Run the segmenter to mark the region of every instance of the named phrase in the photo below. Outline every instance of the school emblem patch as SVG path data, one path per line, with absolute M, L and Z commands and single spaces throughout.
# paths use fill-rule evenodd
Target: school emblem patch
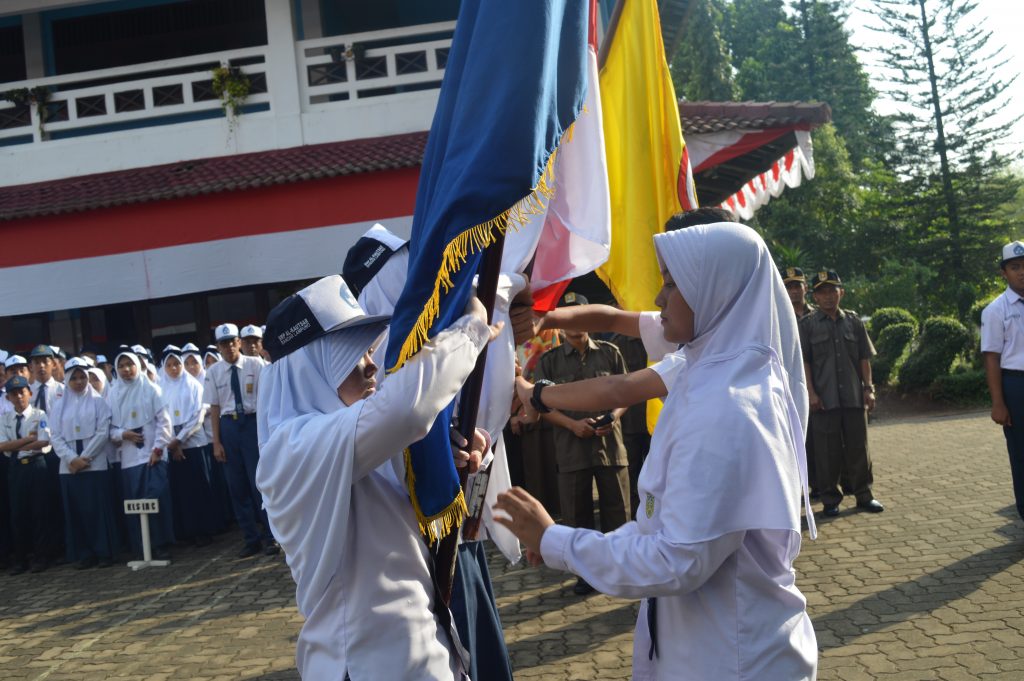
M 651 518 L 653 515 L 655 507 L 655 498 L 652 494 L 648 493 L 646 495 L 645 507 L 645 511 L 648 518 Z
M 1013 250 L 1014 254 L 1019 256 L 1020 255 L 1024 254 L 1024 245 L 1023 247 L 1020 243 L 1016 243 L 1018 244 L 1015 244 Z
M 137 412 L 133 410 L 132 412 L 131 410 L 131 418 L 133 419 L 137 418 Z

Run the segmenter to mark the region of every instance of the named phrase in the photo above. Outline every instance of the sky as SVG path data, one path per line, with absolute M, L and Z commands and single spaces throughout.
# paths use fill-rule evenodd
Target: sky
M 1024 113 L 1024 0 L 977 0 L 978 8 L 974 13 L 975 19 L 992 32 L 991 47 L 1006 45 L 1004 56 L 1010 59 L 1002 75 L 1005 80 L 1018 73 L 1022 74 L 1008 90 L 1013 111 L 1018 114 Z M 852 34 L 854 44 L 866 48 L 877 45 L 884 36 L 868 28 L 875 19 L 865 11 L 871 7 L 870 0 L 852 0 L 848 3 L 851 8 L 848 27 Z M 1024 153 L 1024 120 L 1017 122 L 1007 142 L 1008 146 Z M 875 81 L 881 72 L 871 64 L 878 58 L 864 51 L 861 55 L 862 62 L 868 67 L 869 76 Z M 883 101 L 878 101 L 877 108 L 884 113 L 895 111 L 893 103 L 884 101 L 884 94 Z M 881 82 L 875 82 L 876 88 L 881 90 Z

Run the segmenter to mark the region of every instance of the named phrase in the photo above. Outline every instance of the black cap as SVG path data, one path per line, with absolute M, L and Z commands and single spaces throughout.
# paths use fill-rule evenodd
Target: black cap
M 834 285 L 838 287 L 842 287 L 842 283 L 838 273 L 834 270 L 829 269 L 819 271 L 812 279 L 812 288 L 815 290 L 824 285 L 829 284 Z
M 786 285 L 791 282 L 797 282 L 806 283 L 806 278 L 802 269 L 798 267 L 787 267 L 783 273 L 783 281 Z
M 564 294 L 559 304 L 559 307 L 582 305 L 586 305 L 590 303 L 587 298 L 581 294 L 573 292 L 569 292 Z
M 358 297 L 363 289 L 383 267 L 392 256 L 400 250 L 371 237 L 362 236 L 349 251 L 343 265 L 342 275 L 353 295 Z

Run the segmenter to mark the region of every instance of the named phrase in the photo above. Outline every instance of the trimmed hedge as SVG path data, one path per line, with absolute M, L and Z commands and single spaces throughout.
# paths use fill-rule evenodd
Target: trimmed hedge
M 917 320 L 907 309 L 896 307 L 884 307 L 876 310 L 871 316 L 868 329 L 872 338 L 880 339 L 882 333 L 886 327 L 896 324 L 907 323 L 912 324 L 915 328 L 919 325 Z
M 940 376 L 934 383 L 931 396 L 937 400 L 962 405 L 979 405 L 988 403 L 990 398 L 984 370 L 973 369 L 944 376 Z
M 953 317 L 932 317 L 925 321 L 920 338 L 899 372 L 899 385 L 904 391 L 923 390 L 932 385 L 939 377 L 948 375 L 955 359 L 968 348 L 972 338 L 970 333 L 964 325 Z
M 915 339 L 917 335 L 917 323 L 901 322 L 885 326 L 878 336 L 875 344 L 878 354 L 872 363 L 872 372 L 874 383 L 881 385 L 886 384 L 893 376 L 894 372 L 902 362 L 907 349 Z

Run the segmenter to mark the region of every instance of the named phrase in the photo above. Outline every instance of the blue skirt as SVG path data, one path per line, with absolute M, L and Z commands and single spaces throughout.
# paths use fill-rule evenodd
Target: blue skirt
M 206 457 L 202 447 L 183 449 L 184 461 L 177 461 L 172 456 L 169 465 L 175 536 L 181 540 L 192 540 L 198 537 L 208 537 L 222 529 L 217 515 L 219 509 L 214 502 L 213 494 L 208 476 Z
M 153 466 L 144 464 L 126 468 L 122 467 L 121 474 L 123 494 L 125 499 L 157 499 L 159 503 L 159 513 L 150 515 L 148 519 L 152 548 L 168 547 L 174 542 L 172 501 L 168 476 L 168 465 L 166 461 L 161 461 Z M 137 515 L 126 519 L 132 550 L 137 554 L 142 554 L 141 525 Z
M 59 476 L 63 502 L 66 558 L 71 562 L 93 559 L 112 559 L 117 543 L 116 528 L 111 500 L 110 472 L 106 470 L 86 471 L 75 474 L 63 474 Z
M 450 605 L 452 617 L 462 643 L 470 655 L 470 678 L 494 681 L 511 681 L 513 677 L 508 653 L 489 575 L 483 541 L 462 542 L 459 546 Z

